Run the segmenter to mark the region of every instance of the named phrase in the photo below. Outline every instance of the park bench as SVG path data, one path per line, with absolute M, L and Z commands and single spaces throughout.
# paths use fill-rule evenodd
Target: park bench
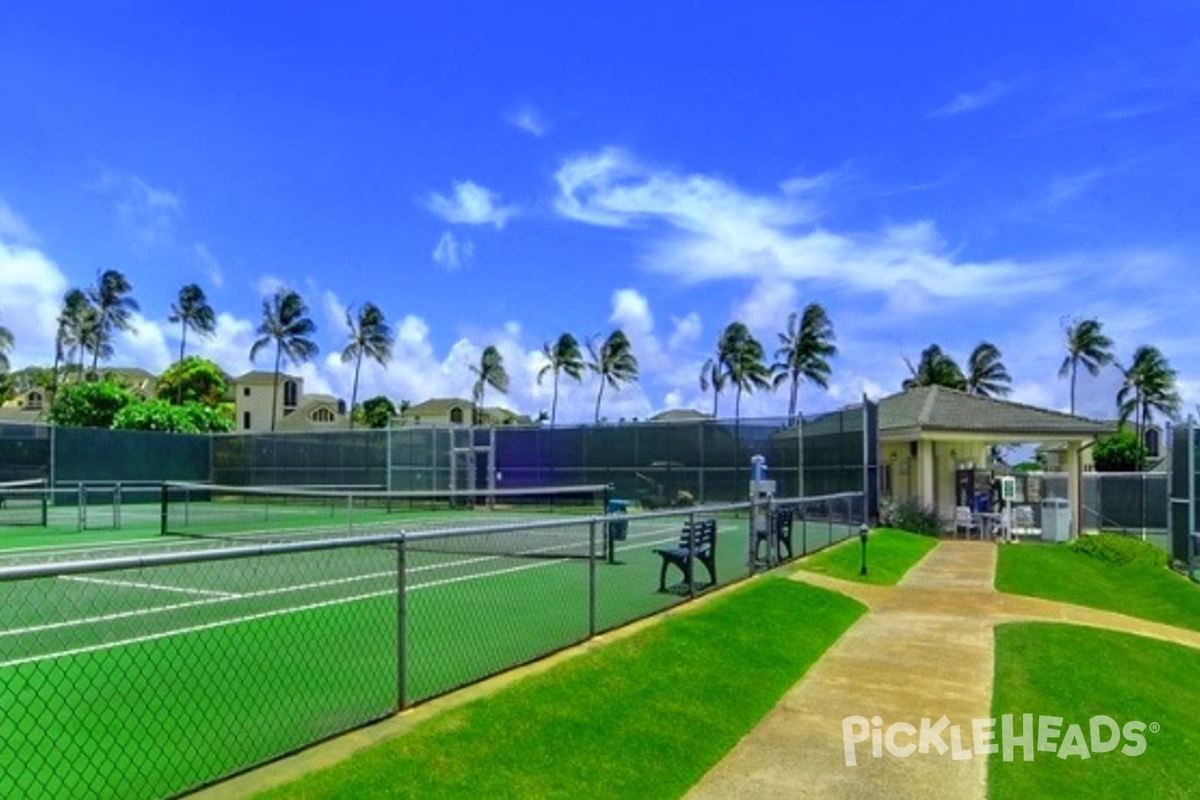
M 662 548 L 653 550 L 662 558 L 659 592 L 667 592 L 665 581 L 668 568 L 672 565 L 678 567 L 684 574 L 684 586 L 691 586 L 694 580 L 693 565 L 698 560 L 706 567 L 709 578 L 709 585 L 716 585 L 715 549 L 717 528 L 715 519 L 684 522 L 678 546 L 671 548 Z
M 786 559 L 790 560 L 793 556 L 792 540 L 793 522 L 794 514 L 792 508 L 775 508 L 768 517 L 768 526 L 756 532 L 755 559 L 759 559 L 762 546 L 768 543 L 771 529 L 775 531 L 779 550 L 778 554 L 780 561 L 784 559 L 783 551 L 785 547 L 787 552 Z

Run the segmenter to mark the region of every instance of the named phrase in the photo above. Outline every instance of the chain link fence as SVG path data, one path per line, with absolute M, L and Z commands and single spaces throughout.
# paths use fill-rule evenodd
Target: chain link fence
M 0 567 L 0 606 L 6 611 L 0 639 L 0 796 L 156 798 L 177 795 L 574 644 L 785 561 L 857 535 L 868 499 L 861 492 L 825 497 L 774 501 L 769 505 L 728 504 L 473 528 L 232 546 L 210 540 L 140 548 L 138 554 L 58 562 L 41 557 Z

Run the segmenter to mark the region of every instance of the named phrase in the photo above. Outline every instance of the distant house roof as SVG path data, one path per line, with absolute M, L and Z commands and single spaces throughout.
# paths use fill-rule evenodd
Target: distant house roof
M 694 409 L 669 409 L 657 413 L 649 417 L 647 421 L 652 422 L 691 422 L 712 419 L 711 415 Z
M 973 395 L 962 391 L 935 386 L 915 388 L 886 397 L 879 402 L 880 432 L 886 438 L 897 438 L 908 435 L 915 436 L 922 432 L 949 432 L 1004 436 L 1028 440 L 1091 437 L 1111 433 L 1111 424 L 1001 399 Z
M 428 414 L 436 415 L 448 413 L 450 409 L 456 406 L 465 409 L 473 409 L 472 401 L 458 398 L 432 398 L 420 403 L 410 405 L 401 412 L 401 416 L 407 417 Z
M 265 384 L 270 385 L 274 383 L 275 377 L 275 373 L 270 371 L 260 370 L 252 370 L 231 379 L 232 383 L 243 384 Z M 280 372 L 279 377 L 281 381 L 287 380 L 300 381 L 299 377 Z

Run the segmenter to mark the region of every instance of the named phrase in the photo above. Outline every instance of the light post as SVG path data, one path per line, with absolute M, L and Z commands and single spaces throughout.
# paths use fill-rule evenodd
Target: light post
M 860 576 L 867 576 L 867 551 L 868 527 L 865 522 L 860 525 L 859 532 L 861 547 L 861 561 Z

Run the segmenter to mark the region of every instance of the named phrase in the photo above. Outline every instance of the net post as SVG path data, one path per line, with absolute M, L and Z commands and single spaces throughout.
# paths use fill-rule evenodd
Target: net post
M 806 507 L 802 498 L 800 508 L 800 523 L 802 534 L 802 557 L 807 556 L 807 520 Z
M 167 483 L 163 482 L 160 486 L 160 535 L 164 536 L 168 534 L 169 524 L 169 488 Z
M 51 483 L 42 487 L 40 494 L 40 515 L 42 527 L 48 527 L 48 512 L 49 500 L 52 495 Z
M 77 530 L 82 531 L 86 529 L 86 505 L 87 499 L 86 488 L 82 480 L 77 487 Z
M 593 517 L 589 522 L 589 547 L 588 570 L 588 638 L 594 638 L 597 633 L 597 581 L 596 558 L 596 521 Z
M 121 527 L 121 515 L 122 487 L 120 482 L 116 482 L 114 486 L 112 499 L 113 505 L 113 528 L 119 530 Z
M 402 534 L 397 541 L 397 699 L 398 710 L 404 710 L 409 706 L 408 687 L 407 626 L 406 545 L 406 539 Z

